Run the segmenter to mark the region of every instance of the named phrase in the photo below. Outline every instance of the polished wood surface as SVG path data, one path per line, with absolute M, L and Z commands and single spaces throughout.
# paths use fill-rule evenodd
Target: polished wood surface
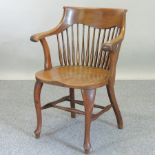
M 74 99 L 75 101 L 74 89 L 72 88 L 69 89 L 70 99 L 70 107 L 73 109 L 75 109 L 75 104 Z M 71 117 L 74 118 L 76 117 L 76 114 L 73 112 L 71 112 Z
M 42 125 L 42 118 L 41 107 L 41 103 L 40 99 L 41 91 L 43 85 L 44 84 L 38 81 L 36 81 L 34 89 L 34 99 L 36 111 L 37 119 L 37 126 L 35 131 L 34 131 L 36 139 L 37 138 L 41 137 L 40 136 Z
M 121 43 L 124 37 L 125 29 L 125 16 L 126 10 L 120 9 L 94 9 L 84 8 L 64 7 L 64 14 L 62 19 L 57 27 L 51 30 L 37 34 L 31 36 L 31 40 L 36 42 L 40 40 L 42 44 L 46 44 L 45 37 L 52 36 L 56 36 L 58 49 L 59 61 L 61 66 L 66 65 L 84 65 L 88 66 L 97 67 L 108 68 L 109 62 L 109 51 L 113 51 L 116 50 L 116 46 Z M 45 64 L 46 64 L 45 68 L 50 68 L 51 66 L 50 55 L 48 45 L 43 45 L 45 57 Z M 106 21 L 105 23 L 102 21 Z M 93 37 L 89 37 L 93 35 Z M 46 56 L 49 55 L 49 57 Z
M 90 150 L 91 146 L 90 139 L 90 133 L 91 121 L 92 113 L 94 105 L 95 97 L 96 93 L 96 89 L 83 89 L 81 90 L 84 103 L 85 115 L 85 130 L 84 145 L 84 149 L 86 154 L 88 154 Z
M 41 132 L 42 120 L 41 110 L 46 109 L 52 107 L 71 112 L 71 117 L 75 119 L 76 114 L 81 114 L 85 115 L 85 130 L 84 147 L 85 153 L 89 153 L 91 148 L 90 139 L 90 131 L 91 121 L 95 120 L 105 112 L 109 110 L 112 106 L 116 117 L 118 128 L 121 129 L 123 128 L 123 122 L 121 114 L 116 100 L 114 88 L 116 72 L 116 67 L 118 59 L 120 49 L 125 33 L 125 28 L 126 14 L 127 10 L 123 9 L 103 8 L 93 8 L 71 7 L 64 7 L 64 11 L 63 16 L 59 24 L 54 28 L 48 31 L 36 34 L 31 36 L 31 41 L 36 42 L 40 41 L 42 45 L 44 54 L 44 70 L 40 71 L 36 73 L 36 82 L 34 90 L 34 98 L 36 110 L 37 118 L 37 127 L 35 131 L 36 137 L 39 137 Z M 68 95 L 57 100 L 46 104 L 41 107 L 40 96 L 41 90 L 44 83 L 65 87 L 69 88 L 69 95 Z M 94 104 L 95 96 L 97 87 L 106 86 L 110 104 L 106 106 L 103 106 Z M 52 61 L 50 54 L 50 50 L 46 38 L 51 36 L 55 38 L 57 42 L 57 51 L 54 51 L 58 54 L 60 66 L 55 67 Z M 81 89 L 83 101 L 75 100 L 74 88 Z M 70 101 L 70 108 L 57 105 L 59 103 L 65 101 Z M 75 104 L 84 105 L 84 111 L 79 110 L 75 108 Z M 91 112 L 93 112 L 93 108 L 99 108 L 102 110 L 95 114 Z
M 60 33 L 70 26 L 71 25 L 79 23 L 80 24 L 89 25 L 98 28 L 107 28 L 115 26 L 122 27 L 124 20 L 123 22 L 123 18 L 125 18 L 125 13 L 128 11 L 124 9 L 102 8 L 92 8 L 74 7 L 64 7 L 64 11 L 63 16 L 59 24 L 54 28 L 48 31 L 36 34 L 31 37 L 31 40 L 36 42 L 43 38 L 56 34 Z
M 85 88 L 95 88 L 100 87 L 108 83 L 109 75 L 110 77 L 110 72 L 106 70 L 99 68 L 90 67 L 78 66 L 66 66 L 62 67 L 53 67 L 52 69 L 48 70 L 43 70 L 39 72 L 36 73 L 36 79 L 42 82 L 48 83 L 51 84 L 58 85 L 71 88 L 80 88 L 78 89 Z

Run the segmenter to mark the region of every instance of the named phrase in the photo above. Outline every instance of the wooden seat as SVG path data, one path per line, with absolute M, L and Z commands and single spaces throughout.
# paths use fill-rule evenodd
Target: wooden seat
M 36 79 L 43 82 L 51 84 L 58 85 L 71 88 L 79 88 L 77 89 L 86 88 L 95 88 L 100 87 L 106 84 L 109 78 L 110 73 L 109 72 L 109 71 L 99 68 L 90 67 L 76 66 L 65 66 L 63 67 L 53 67 L 52 69 L 48 70 L 43 70 L 39 72 L 36 73 Z
M 119 129 L 123 129 L 123 120 L 116 100 L 114 88 L 116 71 L 116 66 L 122 41 L 125 33 L 125 28 L 126 10 L 122 9 L 100 8 L 92 8 L 70 7 L 64 7 L 64 14 L 59 24 L 54 28 L 48 31 L 36 34 L 31 36 L 31 41 L 36 42 L 40 41 L 42 45 L 44 54 L 44 70 L 40 71 L 36 73 L 36 81 L 34 89 L 34 99 L 37 117 L 37 126 L 35 132 L 36 139 L 40 137 L 42 125 L 42 110 L 52 107 L 64 110 L 71 113 L 71 117 L 75 118 L 77 113 L 85 116 L 85 124 L 84 149 L 85 153 L 89 153 L 91 147 L 90 140 L 90 132 L 91 122 L 95 120 L 100 116 L 111 108 L 113 109 L 116 117 L 117 123 Z M 69 94 L 55 101 L 50 102 L 42 106 L 40 98 L 42 87 L 45 83 L 69 88 Z M 105 106 L 94 104 L 96 92 L 96 88 L 106 85 L 107 93 L 109 98 L 110 104 Z M 46 38 L 51 37 L 55 38 L 56 43 L 53 43 L 52 46 L 57 46 L 57 51 L 52 51 L 54 57 L 57 53 L 59 60 L 59 66 L 55 67 L 51 60 L 50 51 Z M 75 99 L 75 89 L 81 89 L 82 101 Z M 70 104 L 70 108 L 58 105 L 59 103 L 64 101 L 69 101 Z M 76 104 L 84 106 L 84 111 L 76 109 Z M 98 108 L 102 110 L 96 113 L 93 112 L 93 108 Z

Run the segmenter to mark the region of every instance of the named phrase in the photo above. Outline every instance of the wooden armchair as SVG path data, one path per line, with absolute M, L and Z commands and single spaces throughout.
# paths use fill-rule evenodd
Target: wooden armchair
M 42 45 L 44 53 L 44 70 L 40 71 L 35 74 L 36 80 L 34 91 L 34 99 L 37 117 L 37 126 L 35 132 L 36 138 L 40 137 L 40 135 L 42 124 L 42 115 L 41 110 L 52 107 L 71 112 L 71 117 L 75 118 L 77 114 L 81 114 L 85 115 L 85 128 L 84 147 L 85 153 L 89 153 L 91 145 L 90 142 L 90 131 L 91 121 L 95 120 L 102 114 L 107 111 L 112 107 L 116 116 L 117 124 L 119 129 L 123 129 L 123 123 L 122 118 L 115 96 L 114 88 L 116 68 L 120 48 L 125 32 L 125 24 L 126 10 L 120 9 L 96 8 L 67 7 L 66 7 L 64 7 L 64 13 L 62 18 L 60 22 L 56 27 L 51 30 L 33 35 L 31 37 L 31 41 L 36 42 L 40 41 Z M 69 88 L 69 95 L 65 96 L 58 100 L 47 104 L 43 106 L 41 106 L 40 96 L 42 87 L 44 83 L 54 85 L 56 85 Z M 57 41 L 58 53 L 60 65 L 56 67 L 53 66 L 51 60 L 49 47 L 45 37 L 54 36 Z M 96 89 L 103 86 L 106 86 L 108 95 L 109 96 L 110 104 L 104 107 L 99 105 L 94 104 Z M 81 89 L 83 101 L 77 100 L 74 97 L 74 89 Z M 63 101 L 70 101 L 70 108 L 59 106 L 57 104 Z M 75 108 L 75 104 L 79 104 L 84 106 L 84 111 L 79 110 Z M 100 112 L 93 114 L 93 108 L 99 108 L 102 110 Z

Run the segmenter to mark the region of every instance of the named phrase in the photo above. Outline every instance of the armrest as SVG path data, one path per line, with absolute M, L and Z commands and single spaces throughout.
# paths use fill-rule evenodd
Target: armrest
M 122 41 L 124 37 L 125 32 L 125 28 L 123 27 L 121 32 L 119 36 L 112 40 L 104 43 L 102 47 L 103 50 L 108 51 L 114 51 L 117 44 L 122 42 Z
M 62 24 L 62 20 L 56 27 L 48 31 L 35 34 L 30 37 L 30 40 L 34 42 L 37 42 L 46 37 L 56 34 L 61 32 L 67 28 L 67 24 L 66 26 L 63 22 Z
M 58 28 L 56 27 L 48 31 L 35 34 L 30 37 L 30 40 L 34 42 L 37 42 L 44 38 L 48 36 L 52 36 L 51 35 L 56 33 Z

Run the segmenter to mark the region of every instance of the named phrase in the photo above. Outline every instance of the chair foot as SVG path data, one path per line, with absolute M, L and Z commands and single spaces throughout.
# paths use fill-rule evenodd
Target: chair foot
M 74 104 L 75 97 L 74 92 L 74 88 L 71 88 L 69 89 L 70 93 L 70 104 L 71 108 L 75 108 L 75 102 Z M 76 114 L 72 112 L 71 113 L 71 118 L 76 118 Z
M 34 99 L 36 112 L 37 120 L 37 126 L 35 131 L 34 131 L 36 139 L 37 138 L 41 137 L 40 136 L 42 125 L 42 118 L 41 107 L 40 98 L 41 90 L 43 85 L 44 84 L 38 81 L 36 81 L 34 89 Z
M 76 114 L 72 113 L 71 116 L 71 118 L 76 118 Z
M 91 144 L 85 144 L 83 145 L 84 149 L 84 152 L 85 154 L 89 154 L 91 151 Z
M 90 139 L 90 135 L 91 119 L 92 114 L 94 103 L 96 93 L 96 89 L 84 89 L 80 92 L 82 92 L 83 102 L 84 100 L 85 117 L 85 134 L 84 141 L 84 145 L 83 145 L 85 153 L 88 154 L 90 151 L 91 146 Z
M 123 121 L 120 110 L 119 109 L 115 95 L 114 86 L 110 84 L 106 86 L 107 88 L 107 90 L 109 98 L 110 101 L 115 114 L 117 122 L 118 129 L 123 129 Z
M 36 140 L 37 139 L 41 138 L 40 137 L 40 133 L 42 132 L 35 130 L 34 132 Z

